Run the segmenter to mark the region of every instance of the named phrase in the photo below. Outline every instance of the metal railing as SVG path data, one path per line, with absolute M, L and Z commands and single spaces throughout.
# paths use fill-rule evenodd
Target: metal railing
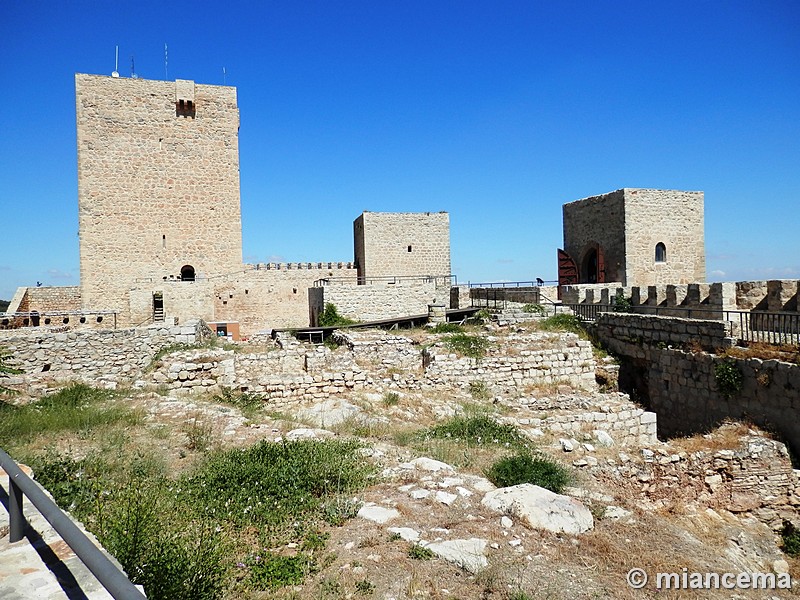
M 732 335 L 742 342 L 763 342 L 773 344 L 797 345 L 800 341 L 800 313 L 786 312 L 748 311 L 690 307 L 670 307 L 643 305 L 635 305 L 623 311 L 631 314 L 665 316 L 704 320 L 729 321 L 732 325 Z M 608 304 L 565 304 L 571 311 L 583 321 L 595 321 L 602 312 L 615 312 L 615 306 Z
M 533 281 L 519 281 L 511 282 L 507 281 L 497 282 L 468 282 L 467 284 L 469 288 L 505 288 L 528 287 L 540 287 L 546 285 L 551 286 L 558 285 L 558 280 L 537 280 Z
M 103 554 L 59 507 L 22 471 L 14 460 L 0 448 L 0 466 L 9 476 L 8 505 L 10 524 L 10 543 L 22 540 L 29 525 L 23 513 L 23 495 L 26 496 L 43 517 L 49 522 L 60 536 L 115 600 L 146 600 L 146 596 L 135 587 L 120 569 Z
M 394 285 L 406 282 L 412 282 L 433 283 L 437 285 L 442 285 L 453 286 L 457 284 L 457 280 L 456 275 L 430 275 L 408 276 L 391 276 L 359 277 L 355 276 L 347 277 L 330 277 L 317 279 L 313 283 L 314 287 L 320 287 L 333 284 L 355 285 L 378 284 Z

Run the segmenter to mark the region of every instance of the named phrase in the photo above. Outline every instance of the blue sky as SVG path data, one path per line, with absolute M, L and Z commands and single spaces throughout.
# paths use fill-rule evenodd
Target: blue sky
M 561 204 L 624 187 L 704 190 L 708 280 L 800 278 L 800 5 L 796 2 L 621 1 L 545 2 L 396 1 L 298 2 L 130 2 L 5 0 L 0 6 L 0 208 L 3 220 L 0 262 L 0 298 L 9 299 L 18 285 L 74 285 L 79 283 L 74 73 L 111 74 L 118 44 L 121 74 L 129 77 L 131 55 L 140 78 L 165 79 L 164 44 L 168 45 L 168 77 L 213 84 L 236 85 L 241 115 L 240 153 L 244 256 L 247 262 L 352 260 L 352 221 L 363 211 L 450 211 L 453 272 L 463 281 L 554 279 L 556 272 L 555 250 L 562 245 Z

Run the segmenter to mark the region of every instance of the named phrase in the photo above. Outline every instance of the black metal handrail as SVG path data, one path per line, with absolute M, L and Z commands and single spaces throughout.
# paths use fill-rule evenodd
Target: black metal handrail
M 14 460 L 0 448 L 0 465 L 9 476 L 9 493 L 10 543 L 17 542 L 24 537 L 26 528 L 30 527 L 23 513 L 23 495 L 28 497 L 30 501 L 51 525 L 75 554 L 86 566 L 115 600 L 146 600 L 146 596 L 135 587 L 121 570 L 104 555 L 60 508 L 22 471 Z
M 558 284 L 558 280 L 537 280 L 535 281 L 516 281 L 512 282 L 508 281 L 494 282 L 468 282 L 467 285 L 471 288 L 505 288 L 528 287 L 540 287 L 544 285 L 554 286 Z

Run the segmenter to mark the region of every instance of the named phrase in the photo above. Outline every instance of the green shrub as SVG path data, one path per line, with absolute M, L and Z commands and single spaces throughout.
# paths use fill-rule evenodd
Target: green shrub
M 788 555 L 792 557 L 796 557 L 800 556 L 800 533 L 793 523 L 784 519 L 781 531 L 782 544 L 781 545 L 783 551 Z
M 630 312 L 632 307 L 632 298 L 625 298 L 624 294 L 620 291 L 617 291 L 614 298 L 612 302 L 612 312 Z
M 351 325 L 357 322 L 339 315 L 338 311 L 335 305 L 331 303 L 325 303 L 323 312 L 318 316 L 318 325 L 321 327 L 335 327 Z
M 488 322 L 491 320 L 492 314 L 486 309 L 480 309 L 467 319 L 467 323 L 472 324 L 480 325 Z
M 427 429 L 422 433 L 422 437 L 428 438 L 449 439 L 468 442 L 477 445 L 487 445 L 498 444 L 519 447 L 524 446 L 527 440 L 513 425 L 501 424 L 486 414 L 479 414 L 470 416 L 457 416 L 453 417 L 443 424 Z
M 463 328 L 459 325 L 455 323 L 437 323 L 434 327 L 430 328 L 432 333 L 458 333 L 463 332 Z
M 581 334 L 586 333 L 579 318 L 575 315 L 564 313 L 560 313 L 542 320 L 539 324 L 540 329 L 551 331 L 561 331 Z
M 400 400 L 400 395 L 395 392 L 385 392 L 382 397 L 382 402 L 385 407 L 389 407 L 394 406 L 398 404 Z
M 412 544 L 409 548 L 407 553 L 410 558 L 417 560 L 428 560 L 434 557 L 433 552 L 429 549 L 418 544 Z
M 742 374 L 734 360 L 723 360 L 716 363 L 714 369 L 714 374 L 718 391 L 725 397 L 730 397 L 736 395 L 741 391 L 743 380 Z
M 526 313 L 537 314 L 541 316 L 546 316 L 546 309 L 541 304 L 535 304 L 529 303 L 522 306 L 522 311 Z
M 533 484 L 547 489 L 556 493 L 561 493 L 565 487 L 572 482 L 572 476 L 566 468 L 548 457 L 527 452 L 521 453 L 500 459 L 489 468 L 486 473 L 487 478 L 498 487 L 507 487 L 527 483 Z
M 474 399 L 479 400 L 487 400 L 491 398 L 491 392 L 489 388 L 485 382 L 481 381 L 470 381 L 469 384 L 469 388 L 470 394 Z
M 485 338 L 475 335 L 471 335 L 463 333 L 457 333 L 447 337 L 444 341 L 446 346 L 454 352 L 472 358 L 479 359 L 485 356 L 486 351 L 489 346 L 489 341 Z

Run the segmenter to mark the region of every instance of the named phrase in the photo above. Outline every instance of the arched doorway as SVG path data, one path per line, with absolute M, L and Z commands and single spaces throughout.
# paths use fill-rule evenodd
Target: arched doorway
M 195 270 L 193 266 L 189 265 L 186 265 L 181 268 L 180 276 L 183 281 L 195 281 Z
M 581 263 L 580 273 L 581 277 L 581 283 L 603 283 L 606 281 L 604 259 L 602 249 L 598 244 L 595 243 L 590 245 L 584 254 Z

